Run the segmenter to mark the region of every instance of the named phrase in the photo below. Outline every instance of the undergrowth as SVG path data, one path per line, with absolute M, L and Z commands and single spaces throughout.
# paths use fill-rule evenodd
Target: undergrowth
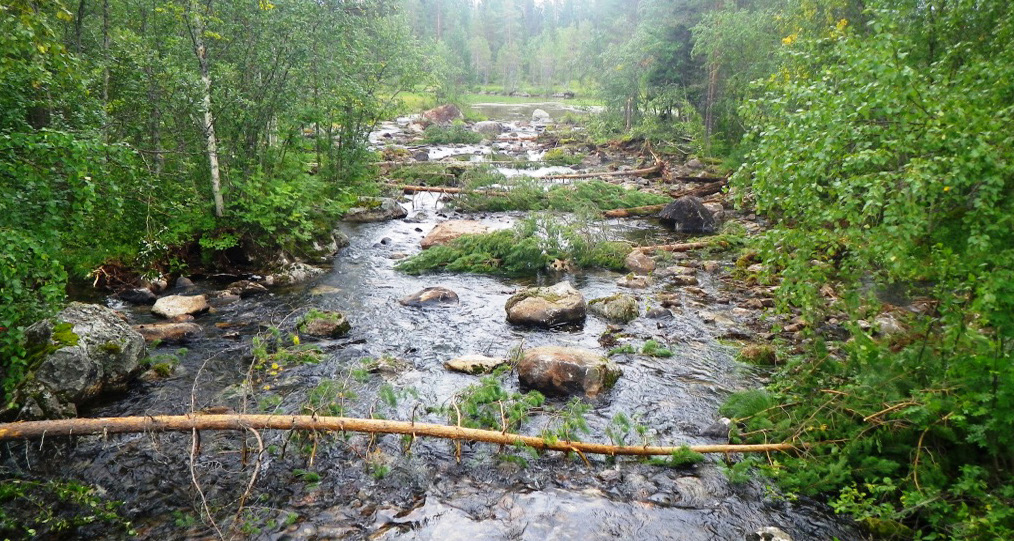
M 471 190 L 453 203 L 457 208 L 468 211 L 484 211 L 549 210 L 565 212 L 572 212 L 589 209 L 601 211 L 664 204 L 672 200 L 668 196 L 638 191 L 598 180 L 581 181 L 568 185 L 555 185 L 547 188 L 544 181 L 527 177 L 507 178 L 494 172 L 486 174 L 478 178 L 466 178 L 466 188 Z M 494 194 L 481 189 L 492 185 L 498 186 Z

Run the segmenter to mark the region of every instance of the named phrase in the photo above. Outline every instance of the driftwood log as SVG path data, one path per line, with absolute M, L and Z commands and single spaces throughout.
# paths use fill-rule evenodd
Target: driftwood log
M 660 251 L 677 252 L 685 252 L 694 250 L 707 248 L 716 244 L 712 241 L 703 241 L 701 242 L 683 243 L 679 244 L 661 245 L 657 245 L 638 247 L 633 249 L 645 253 Z
M 376 434 L 395 434 L 430 437 L 461 441 L 483 442 L 504 445 L 524 444 L 534 449 L 607 455 L 664 456 L 679 451 L 682 447 L 662 446 L 614 445 L 573 441 L 548 441 L 542 438 L 497 431 L 476 429 L 445 425 L 376 419 L 307 416 L 303 415 L 193 414 L 189 415 L 104 418 L 85 418 L 7 423 L 0 424 L 0 440 L 35 439 L 89 435 L 159 432 L 188 432 L 196 430 L 240 431 L 255 430 L 286 430 L 328 432 L 356 432 Z M 791 443 L 745 445 L 690 445 L 689 450 L 699 453 L 744 453 L 790 451 L 801 449 Z

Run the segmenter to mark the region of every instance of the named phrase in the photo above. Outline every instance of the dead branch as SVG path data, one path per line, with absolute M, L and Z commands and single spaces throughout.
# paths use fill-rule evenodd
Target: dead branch
M 396 434 L 424 436 L 461 441 L 481 442 L 505 445 L 523 444 L 535 449 L 568 452 L 580 451 L 588 454 L 646 456 L 666 456 L 683 448 L 674 446 L 621 446 L 597 443 L 570 441 L 549 442 L 543 438 L 495 431 L 444 425 L 375 419 L 297 415 L 260 415 L 248 414 L 208 415 L 187 415 L 104 418 L 86 418 L 20 422 L 0 424 L 0 440 L 27 439 L 104 434 L 214 430 L 240 431 L 255 430 L 282 430 L 356 432 L 375 434 Z M 749 453 L 799 450 L 800 446 L 787 443 L 772 444 L 736 445 L 732 444 L 688 446 L 690 450 L 699 453 Z
M 720 180 L 720 181 L 702 185 L 692 188 L 675 191 L 671 192 L 669 195 L 675 199 L 676 199 L 686 196 L 704 197 L 719 193 L 726 185 L 727 180 Z
M 643 216 L 657 213 L 663 209 L 666 205 L 651 205 L 647 206 L 637 207 L 622 209 L 617 209 L 606 211 L 603 213 L 606 218 L 623 218 L 633 216 Z

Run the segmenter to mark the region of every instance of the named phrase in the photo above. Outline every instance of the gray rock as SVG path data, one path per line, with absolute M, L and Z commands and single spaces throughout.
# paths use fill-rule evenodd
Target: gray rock
M 721 439 L 721 440 L 728 441 L 729 439 L 732 422 L 729 418 L 723 418 L 725 417 L 719 419 L 711 425 L 701 430 L 700 435 L 705 437 Z
M 874 324 L 878 330 L 878 333 L 883 336 L 893 336 L 905 333 L 906 329 L 898 320 L 894 315 L 887 313 L 879 314 L 874 320 Z
M 473 127 L 473 131 L 486 135 L 493 136 L 502 134 L 505 130 L 502 123 L 494 121 L 482 121 L 476 123 Z
M 135 288 L 123 291 L 117 294 L 118 298 L 128 303 L 140 305 L 152 305 L 157 301 L 157 297 L 149 288 Z
M 23 395 L 15 399 L 23 405 L 22 412 L 27 417 L 76 416 L 76 406 L 95 398 L 104 392 L 121 389 L 141 371 L 140 360 L 145 354 L 145 340 L 113 311 L 102 306 L 74 302 L 52 318 L 35 323 L 26 330 L 27 345 L 31 348 L 52 348 L 35 370 L 31 380 L 24 388 Z M 71 329 L 61 329 L 60 323 L 71 324 Z
M 502 358 L 496 358 L 479 355 L 465 355 L 445 362 L 444 367 L 450 370 L 474 375 L 490 373 L 500 366 L 506 364 L 506 360 Z
M 712 233 L 717 230 L 718 223 L 711 211 L 707 209 L 699 198 L 687 196 L 676 200 L 666 206 L 658 215 L 662 224 L 673 229 L 678 232 L 689 233 Z
M 622 373 L 615 364 L 596 352 L 577 348 L 551 347 L 536 348 L 526 351 L 518 367 L 519 380 L 524 387 L 535 389 L 546 395 L 582 395 L 593 397 L 611 388 Z
M 241 280 L 231 283 L 226 287 L 226 291 L 234 295 L 244 298 L 268 293 L 267 288 L 261 284 L 247 280 Z
M 553 327 L 570 324 L 583 324 L 586 317 L 587 304 L 583 296 L 568 282 L 562 282 L 550 287 L 530 288 L 516 294 L 509 298 L 505 306 L 508 321 L 513 324 L 538 326 L 543 327 Z
M 532 116 L 532 122 L 542 123 L 551 122 L 552 118 L 549 113 L 541 109 L 534 109 Z
M 638 317 L 638 304 L 636 299 L 632 296 L 628 294 L 617 293 L 609 297 L 594 299 L 588 303 L 588 307 L 591 312 L 611 322 L 628 323 Z
M 140 325 L 136 325 L 132 328 L 143 336 L 146 342 L 152 342 L 157 340 L 163 342 L 172 342 L 174 343 L 185 342 L 199 338 L 203 333 L 202 327 L 194 323 L 182 322 L 172 322 L 168 323 L 157 323 Z
M 325 270 L 318 267 L 311 266 L 304 263 L 297 262 L 289 264 L 282 268 L 279 272 L 268 277 L 264 282 L 268 285 L 276 285 L 281 286 L 297 284 L 306 282 L 325 274 Z
M 344 216 L 344 221 L 359 223 L 387 221 L 406 217 L 408 213 L 403 206 L 394 199 L 375 197 L 364 197 L 359 198 L 355 207 L 351 208 Z
M 434 108 L 423 113 L 423 119 L 433 123 L 444 124 L 450 123 L 456 120 L 460 120 L 464 119 L 464 115 L 458 107 L 452 104 L 448 104 Z
M 617 280 L 617 286 L 633 289 L 644 289 L 650 286 L 653 282 L 652 278 L 645 276 L 641 276 L 627 275 Z
M 195 287 L 194 282 L 188 278 L 181 275 L 175 282 L 175 288 L 184 290 L 189 289 Z
M 178 295 L 171 295 L 157 300 L 151 310 L 153 314 L 168 319 L 172 319 L 182 315 L 193 315 L 202 313 L 208 311 L 210 307 L 207 301 L 207 297 L 203 295 L 188 296 Z
M 443 305 L 456 304 L 460 301 L 458 295 L 453 291 L 449 289 L 441 287 L 430 287 L 398 300 L 403 306 L 420 307 L 435 305 Z
M 430 158 L 429 157 L 429 153 L 426 151 L 419 151 L 414 153 L 412 157 L 414 161 L 423 162 L 428 162 Z

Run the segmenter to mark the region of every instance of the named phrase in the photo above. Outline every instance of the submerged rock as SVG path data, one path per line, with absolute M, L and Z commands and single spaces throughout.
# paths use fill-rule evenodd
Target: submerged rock
M 351 325 L 346 316 L 340 312 L 332 311 L 312 311 L 303 317 L 297 326 L 298 330 L 303 334 L 307 336 L 322 338 L 338 338 L 347 335 L 351 329 Z
M 203 330 L 201 326 L 194 323 L 184 322 L 171 322 L 169 323 L 157 323 L 140 325 L 136 325 L 132 328 L 143 336 L 146 342 L 152 342 L 157 340 L 163 342 L 185 342 L 198 338 L 203 334 Z
M 716 231 L 718 223 L 711 211 L 707 209 L 699 198 L 691 196 L 685 196 L 669 204 L 660 212 L 658 216 L 662 224 L 673 229 L 678 232 L 689 233 L 712 233 Z
M 632 296 L 627 294 L 618 293 L 609 297 L 594 299 L 588 303 L 589 310 L 593 313 L 613 322 L 627 323 L 637 318 L 638 314 L 638 304 L 636 299 Z
M 370 197 L 359 197 L 356 206 L 348 210 L 343 219 L 347 222 L 363 223 L 387 221 L 406 217 L 408 213 L 402 205 L 395 200 L 390 198 Z
M 746 541 L 792 541 L 792 538 L 784 531 L 776 527 L 764 527 L 746 536 Z
M 475 234 L 481 234 L 489 232 L 489 227 L 477 221 L 471 220 L 450 220 L 437 224 L 421 242 L 421 246 L 423 250 L 439 245 L 445 245 L 464 235 Z
M 261 284 L 247 280 L 241 280 L 231 283 L 226 287 L 226 291 L 231 294 L 244 298 L 268 293 L 267 288 Z
M 583 324 L 586 317 L 587 304 L 582 294 L 578 291 L 568 282 L 561 282 L 551 287 L 529 288 L 509 298 L 505 306 L 508 321 L 513 324 L 549 327 L 571 324 Z
M 458 295 L 452 290 L 442 287 L 430 287 L 400 299 L 399 303 L 405 306 L 418 307 L 437 305 L 457 304 L 460 301 Z
M 583 395 L 593 397 L 611 388 L 622 373 L 616 365 L 597 352 L 577 348 L 555 347 L 549 346 L 536 348 L 526 351 L 518 367 L 519 380 L 524 387 L 534 389 L 546 395 Z
M 140 360 L 145 354 L 145 340 L 113 311 L 102 306 L 74 302 L 52 318 L 35 323 L 26 330 L 26 342 L 30 350 L 50 349 L 14 400 L 22 405 L 21 418 L 52 418 L 76 416 L 76 407 L 108 391 L 121 389 L 141 371 Z
M 650 286 L 653 282 L 652 278 L 645 276 L 635 276 L 631 274 L 620 278 L 616 281 L 618 286 L 633 289 L 644 289 Z
M 465 355 L 445 362 L 444 367 L 450 370 L 474 375 L 490 373 L 500 366 L 506 364 L 506 360 L 502 358 L 496 358 L 480 355 Z
M 203 295 L 186 296 L 180 295 L 171 295 L 157 300 L 151 310 L 153 314 L 168 319 L 172 319 L 182 315 L 193 315 L 202 313 L 208 311 L 210 307 L 207 301 L 207 297 Z

